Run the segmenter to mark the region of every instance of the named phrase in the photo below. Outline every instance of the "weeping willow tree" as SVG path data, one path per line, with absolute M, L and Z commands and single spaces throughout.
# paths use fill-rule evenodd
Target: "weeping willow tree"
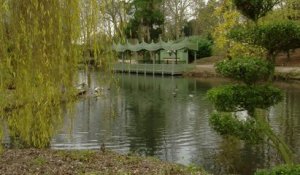
M 88 2 L 81 0 L 28 0 L 24 1 L 16 0 L 0 0 L 0 7 L 0 102 L 1 116 L 8 124 L 12 141 L 16 140 L 24 146 L 43 147 L 47 147 L 58 123 L 61 117 L 61 109 L 62 103 L 68 102 L 74 97 L 75 91 L 73 87 L 76 81 L 77 63 L 81 59 L 83 50 L 81 46 L 88 43 L 99 61 L 106 62 L 104 59 L 100 59 L 99 44 L 96 39 L 92 40 L 91 35 L 95 38 L 97 33 L 101 32 L 98 27 L 100 12 L 97 8 L 97 0 L 91 0 L 84 9 L 90 13 L 85 20 L 86 24 L 82 27 L 82 3 Z

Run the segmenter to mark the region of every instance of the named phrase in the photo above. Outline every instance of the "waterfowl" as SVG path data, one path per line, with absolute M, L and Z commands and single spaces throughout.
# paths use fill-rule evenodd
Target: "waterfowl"
M 87 93 L 88 85 L 87 84 L 83 82 L 84 83 L 80 83 L 76 88 L 78 92 L 77 93 L 78 96 L 83 95 Z

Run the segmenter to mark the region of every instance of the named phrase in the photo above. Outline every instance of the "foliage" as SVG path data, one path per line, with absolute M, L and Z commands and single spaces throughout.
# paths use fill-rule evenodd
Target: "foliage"
M 276 104 L 282 100 L 282 95 L 281 90 L 271 86 L 267 85 L 254 85 L 250 86 L 244 85 L 226 85 L 228 86 L 223 86 L 211 89 L 207 94 L 209 100 L 213 102 L 217 110 L 220 111 L 230 112 L 234 111 L 247 110 L 251 113 L 254 108 L 260 108 L 265 109 L 271 106 Z
M 206 38 L 200 38 L 198 41 L 198 45 L 197 58 L 199 58 L 208 57 L 212 55 L 212 51 L 213 41 Z
M 125 40 L 125 35 L 124 30 L 127 24 L 128 13 L 131 7 L 130 1 L 118 0 L 119 1 L 113 0 L 105 0 L 101 1 L 98 1 L 98 5 L 101 12 L 101 16 L 98 17 L 102 20 L 100 24 L 108 25 L 106 29 L 107 33 L 106 34 L 107 37 L 113 38 L 115 42 L 119 41 L 124 42 Z M 84 3 L 87 1 L 81 1 Z
M 163 33 L 163 38 L 165 39 L 169 39 L 176 40 L 183 36 L 183 28 L 188 21 L 192 18 L 196 17 L 197 10 L 205 4 L 204 0 L 196 0 L 198 1 L 192 0 L 160 0 L 162 3 L 161 10 L 163 13 L 166 20 L 165 21 L 162 26 L 164 30 Z
M 227 52 L 228 47 L 232 45 L 232 43 L 227 37 L 227 33 L 233 28 L 239 24 L 240 15 L 239 13 L 234 7 L 231 0 L 228 0 L 223 2 L 222 6 L 216 8 L 213 15 L 218 17 L 218 24 L 215 28 L 212 33 L 212 35 L 214 39 L 215 49 L 219 51 L 220 52 Z
M 260 18 L 266 16 L 267 13 L 272 10 L 273 7 L 281 1 L 279 0 L 233 0 L 233 2 L 234 4 L 241 13 L 248 18 L 254 21 L 256 21 Z
M 77 62 L 80 55 L 73 42 L 80 37 L 79 12 L 79 6 L 78 1 L 64 1 L 64 4 L 57 1 L 25 1 L 11 0 L 6 2 L 5 8 L 1 10 L 1 30 L 9 32 L 1 33 L 2 41 L 2 45 L 5 49 L 1 50 L 0 74 L 1 84 L 0 92 L 6 100 L 1 102 L 1 113 L 3 118 L 8 121 L 11 137 L 20 139 L 27 145 L 35 147 L 44 147 L 48 145 L 52 136 L 54 127 L 60 119 L 60 104 L 62 100 L 66 100 L 70 98 L 74 92 L 72 88 L 74 81 Z M 7 113 L 5 109 L 10 109 L 11 113 Z
M 266 51 L 264 48 L 257 46 L 250 45 L 245 43 L 242 43 L 231 40 L 230 42 L 230 46 L 227 52 L 227 53 L 226 57 L 229 58 L 249 57 L 257 57 L 261 58 L 265 57 L 266 53 Z
M 37 109 L 38 107 L 42 107 L 42 104 L 32 108 L 31 104 L 21 109 L 15 110 L 10 117 L 9 115 L 8 123 L 10 131 L 11 143 L 12 148 L 26 148 L 31 147 L 42 148 L 50 146 L 50 141 L 55 131 L 56 126 L 58 126 L 61 120 L 59 112 L 60 112 L 59 106 L 53 106 L 51 107 L 53 111 L 50 115 L 48 111 L 50 107 L 43 105 L 44 109 Z M 32 115 L 32 109 L 38 111 L 37 113 L 34 113 L 34 118 Z
M 270 139 L 275 147 L 281 154 L 284 160 L 288 163 L 292 163 L 292 155 L 290 150 L 284 142 L 275 135 L 264 116 L 257 115 L 256 110 L 258 108 L 265 109 L 280 102 L 283 98 L 281 90 L 278 89 L 270 85 L 258 85 L 257 81 L 265 77 L 274 71 L 272 64 L 256 58 L 233 58 L 233 59 L 221 62 L 216 65 L 218 72 L 228 77 L 239 80 L 244 82 L 246 84 L 240 85 L 228 85 L 214 88 L 208 91 L 207 95 L 209 100 L 213 102 L 218 112 L 211 116 L 210 122 L 213 126 L 220 134 L 234 136 L 240 139 L 248 141 L 252 143 L 259 143 L 265 136 Z M 223 112 L 236 112 L 239 111 L 247 111 L 248 117 L 243 121 L 239 120 L 231 115 L 220 113 Z
M 25 1 L 13 0 L 3 0 L 0 4 L 0 37 L 1 41 L 0 46 L 0 109 L 1 119 L 8 124 L 9 133 L 11 138 L 16 145 L 19 143 L 26 147 L 36 147 L 40 148 L 49 146 L 52 137 L 61 120 L 62 109 L 72 101 L 76 92 L 74 85 L 77 81 L 77 64 L 81 57 L 83 49 L 79 49 L 78 43 L 84 43 L 87 47 L 92 48 L 95 55 L 101 62 L 106 62 L 100 56 L 95 33 L 99 32 L 98 19 L 99 8 L 97 7 L 98 0 L 83 1 L 79 0 L 62 0 L 43 1 L 29 0 Z
M 182 31 L 184 34 L 184 36 L 190 36 L 195 35 L 196 32 L 195 29 L 196 31 L 195 26 L 197 25 L 197 21 L 194 19 L 192 20 L 191 20 L 184 24 Z
M 260 57 L 265 56 L 265 51 L 262 47 L 255 46 L 248 44 L 238 42 L 240 41 L 235 41 L 230 38 L 227 36 L 230 31 L 238 26 L 243 22 L 244 22 L 241 17 L 241 15 L 234 5 L 233 0 L 228 0 L 223 2 L 221 6 L 214 7 L 215 9 L 213 16 L 217 16 L 217 21 L 216 25 L 212 31 L 212 35 L 214 39 L 214 51 L 216 54 L 220 54 L 225 55 L 228 57 L 232 57 L 251 56 Z
M 263 80 L 268 78 L 269 74 L 273 73 L 274 69 L 273 65 L 264 60 L 257 58 L 253 58 L 246 57 L 242 58 L 236 58 L 229 60 L 225 60 L 220 62 L 216 64 L 216 71 L 223 75 L 223 76 L 235 79 L 243 82 L 247 85 L 230 85 L 219 87 L 214 88 L 210 90 L 207 94 L 208 98 L 214 103 L 217 110 L 226 112 L 242 110 L 251 110 L 247 112 L 251 112 L 256 108 L 260 108 L 265 109 L 275 104 L 276 104 L 282 100 L 282 95 L 280 90 L 276 88 L 269 85 L 255 85 L 259 80 Z
M 268 14 L 266 17 L 262 18 L 263 21 L 271 21 L 275 19 L 280 20 L 290 20 L 299 21 L 300 19 L 300 1 L 298 0 L 281 0 L 281 3 L 269 13 Z
M 263 140 L 263 136 L 262 131 L 253 119 L 242 121 L 238 119 L 238 116 L 234 116 L 233 114 L 229 113 L 213 113 L 210 118 L 209 120 L 214 130 L 215 130 L 219 133 L 224 136 L 234 136 L 242 140 L 244 140 L 251 143 L 258 143 L 262 141 Z
M 283 13 L 288 19 L 298 21 L 299 23 L 300 17 L 300 1 L 296 0 L 283 0 L 285 5 L 283 9 Z
M 217 16 L 214 14 L 215 8 L 219 6 L 219 2 L 215 0 L 208 0 L 206 4 L 206 5 L 199 9 L 197 13 L 198 13 L 197 17 L 195 20 L 195 25 L 193 25 L 193 34 L 196 35 L 194 34 L 198 35 L 211 34 L 215 27 L 217 26 L 218 22 L 218 16 Z
M 212 55 L 213 40 L 211 38 L 207 37 L 194 37 L 190 40 L 193 42 L 197 42 L 198 44 L 198 51 L 195 53 L 197 54 L 196 56 L 199 60 L 199 58 L 208 57 Z M 189 53 L 189 58 L 194 59 L 194 53 L 190 52 Z
M 242 81 L 249 85 L 253 84 L 260 80 L 265 80 L 271 75 L 274 70 L 274 66 L 270 63 L 265 60 L 258 58 L 246 57 L 243 57 L 239 58 L 235 58 L 231 60 L 224 60 L 220 62 L 219 62 L 215 65 L 216 69 L 216 71 L 226 77 L 235 79 L 236 80 Z
M 300 174 L 300 165 L 281 165 L 276 167 L 275 167 L 270 170 L 259 170 L 254 174 L 257 175 L 296 175 Z
M 300 47 L 300 25 L 292 21 L 288 20 L 281 21 L 277 21 L 270 23 L 271 22 L 256 25 L 256 26 L 237 27 L 230 32 L 228 36 L 232 39 L 240 42 L 265 48 L 270 56 L 274 56 L 281 51 L 286 51 Z
M 164 21 L 164 17 L 162 13 L 158 7 L 161 2 L 162 1 L 154 0 L 134 0 L 131 5 L 134 12 L 133 17 L 129 22 L 127 27 L 126 27 L 125 31 L 127 38 L 137 38 L 141 39 L 141 40 L 146 38 L 146 41 L 149 42 L 153 39 L 155 40 L 159 38 L 159 34 L 163 33 L 160 27 L 160 26 Z M 146 28 L 146 31 L 144 31 L 144 28 Z
M 225 76 L 244 82 L 246 85 L 230 85 L 211 89 L 208 93 L 208 97 L 215 105 L 216 109 L 220 112 L 232 112 L 242 110 L 246 110 L 250 118 L 245 121 L 254 120 L 259 127 L 262 135 L 266 136 L 281 155 L 286 163 L 293 163 L 292 152 L 288 147 L 273 131 L 265 117 L 256 114 L 256 109 L 259 108 L 265 109 L 281 101 L 283 97 L 280 90 L 269 85 L 257 85 L 257 81 L 266 79 L 270 73 L 271 76 L 274 71 L 273 64 L 255 58 L 247 57 L 238 57 L 216 64 L 217 71 Z M 233 0 L 233 2 L 242 14 L 256 22 L 255 25 L 248 25 L 241 27 L 232 25 L 229 32 L 225 34 L 231 39 L 241 43 L 265 48 L 268 52 L 268 57 L 274 64 L 275 55 L 280 51 L 288 51 L 299 46 L 300 42 L 299 27 L 296 23 L 289 21 L 283 21 L 257 24 L 258 19 L 266 15 L 279 1 L 275 0 Z M 211 116 L 212 123 L 217 130 L 222 134 L 232 135 L 242 139 L 250 139 L 243 136 L 243 129 L 239 129 L 242 122 L 229 117 L 222 117 L 219 112 L 218 115 Z M 251 129 L 252 125 L 245 125 L 247 128 L 245 134 L 250 136 L 252 133 Z

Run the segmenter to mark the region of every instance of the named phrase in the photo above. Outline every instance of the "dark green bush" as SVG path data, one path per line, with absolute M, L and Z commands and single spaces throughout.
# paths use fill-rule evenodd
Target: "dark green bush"
M 208 99 L 214 103 L 216 109 L 219 111 L 231 112 L 240 110 L 242 109 L 251 111 L 256 108 L 260 108 L 265 109 L 280 102 L 283 97 L 280 89 L 271 86 L 265 85 L 255 85 L 251 86 L 241 85 L 229 85 L 225 86 L 214 88 L 208 91 L 207 95 Z
M 212 53 L 213 41 L 207 37 L 201 37 L 199 38 L 200 37 L 193 39 L 193 42 L 198 42 L 198 51 L 196 52 L 197 56 L 196 54 L 197 59 L 205 57 L 208 57 L 212 55 Z M 190 63 L 193 59 L 194 61 L 194 52 L 189 52 L 189 57 Z
M 211 40 L 204 38 L 202 38 L 198 40 L 198 46 L 197 57 L 199 58 L 208 57 L 212 55 L 212 50 L 213 42 Z
M 234 29 L 229 32 L 228 37 L 236 41 L 253 45 L 259 46 L 264 48 L 268 51 L 269 55 L 275 55 L 279 52 L 286 51 L 300 47 L 300 25 L 294 21 L 286 20 L 281 21 L 276 21 L 276 22 L 260 24 L 255 26 L 239 27 Z
M 259 170 L 254 174 L 257 175 L 300 175 L 300 165 L 281 165 L 276 167 L 269 170 Z
M 253 119 L 249 119 L 245 121 L 241 121 L 234 116 L 230 113 L 213 113 L 210 118 L 210 123 L 214 130 L 218 132 L 220 135 L 227 136 L 233 136 L 250 143 L 260 143 L 263 139 L 263 135 L 261 130 Z
M 226 77 L 242 81 L 249 85 L 261 80 L 267 79 L 273 72 L 274 71 L 274 67 L 272 64 L 265 60 L 258 58 L 246 57 L 242 57 L 244 58 L 236 58 L 229 60 L 225 60 L 220 62 L 215 65 L 216 69 L 216 71 Z

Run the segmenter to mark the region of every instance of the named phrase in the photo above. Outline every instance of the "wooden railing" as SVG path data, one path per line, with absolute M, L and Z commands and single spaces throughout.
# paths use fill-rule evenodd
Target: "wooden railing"
M 191 64 L 139 64 L 117 63 L 116 65 L 115 63 L 113 70 L 116 72 L 137 73 L 135 74 L 150 74 L 173 75 L 181 75 L 185 72 L 190 70 L 194 68 L 195 66 Z

